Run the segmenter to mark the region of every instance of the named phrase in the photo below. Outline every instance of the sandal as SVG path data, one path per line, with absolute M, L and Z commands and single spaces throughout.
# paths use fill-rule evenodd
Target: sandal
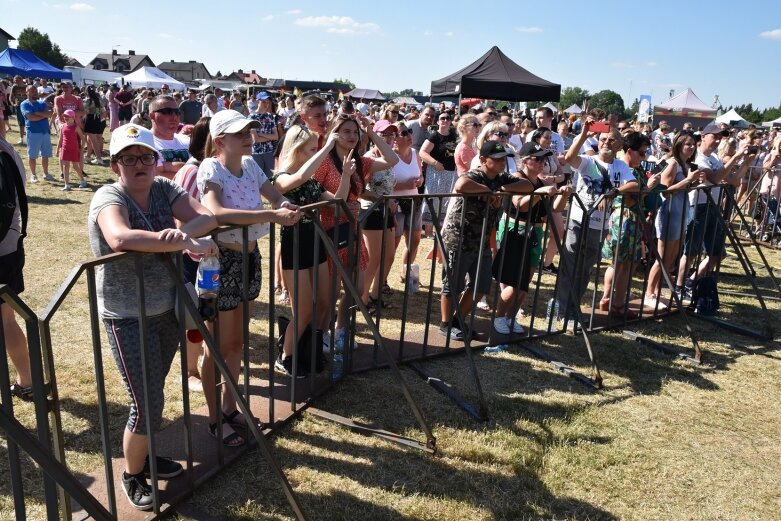
M 287 290 L 282 290 L 282 292 L 281 292 L 278 300 L 280 305 L 289 305 L 290 303 L 290 299 Z
M 10 386 L 10 391 L 12 395 L 26 402 L 33 402 L 33 391 L 32 386 L 25 387 L 15 383 Z
M 280 285 L 276 285 L 274 290 L 275 294 L 279 295 L 283 290 L 282 286 Z
M 386 283 L 383 285 L 382 292 L 384 295 L 392 295 L 393 293 L 393 291 L 387 283 Z
M 370 310 L 370 314 L 375 314 L 377 308 L 381 303 L 381 307 L 383 310 L 392 309 L 394 308 L 393 304 L 384 300 L 380 301 L 380 299 L 375 299 L 369 295 L 369 300 L 367 306 Z
M 239 433 L 235 431 L 231 425 L 227 423 L 223 425 L 222 441 L 223 445 L 230 447 L 238 447 L 243 445 L 247 442 Z M 217 431 L 217 423 L 211 423 L 208 427 L 210 435 L 214 438 L 218 440 Z M 225 430 L 226 426 L 231 428 L 231 432 L 226 435 Z
M 247 425 L 246 420 L 240 410 L 236 409 L 231 414 L 223 413 L 223 421 L 234 429 L 246 429 Z M 256 418 L 252 417 L 258 429 L 262 431 L 267 428 L 266 424 Z M 242 421 L 236 421 L 240 417 Z

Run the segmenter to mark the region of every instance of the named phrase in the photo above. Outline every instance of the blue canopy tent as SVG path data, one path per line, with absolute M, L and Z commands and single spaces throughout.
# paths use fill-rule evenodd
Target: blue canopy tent
M 39 77 L 49 79 L 72 79 L 72 73 L 58 69 L 39 58 L 31 51 L 7 48 L 0 55 L 0 74 L 17 75 L 28 77 Z

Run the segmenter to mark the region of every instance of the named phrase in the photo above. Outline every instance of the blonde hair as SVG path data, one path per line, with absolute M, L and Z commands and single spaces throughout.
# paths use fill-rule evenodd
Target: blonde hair
M 295 125 L 286 133 L 280 154 L 279 167 L 280 171 L 288 172 L 294 166 L 296 158 L 302 149 L 311 139 L 316 137 L 309 129 L 301 125 Z
M 479 150 L 488 139 L 488 136 L 498 132 L 503 132 L 508 133 L 509 128 L 506 124 L 499 121 L 494 121 L 485 125 L 481 131 L 476 141 L 476 146 Z
M 456 129 L 459 136 L 462 140 L 465 140 L 468 127 L 476 123 L 480 124 L 476 115 L 466 114 L 459 119 Z

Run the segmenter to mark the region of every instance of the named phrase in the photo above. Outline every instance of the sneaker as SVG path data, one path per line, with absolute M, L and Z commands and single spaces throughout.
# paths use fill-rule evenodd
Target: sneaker
M 46 173 L 44 175 L 44 180 L 47 181 L 53 182 L 57 180 L 51 175 L 52 174 Z
M 102 165 L 102 161 L 96 157 L 97 158 L 92 159 L 89 163 L 93 165 Z
M 449 336 L 451 340 L 463 341 L 464 337 L 463 333 L 457 325 L 452 324 L 449 326 L 446 324 L 440 324 L 439 329 L 439 333 L 443 336 L 447 338 Z
M 543 267 L 543 273 L 551 274 L 556 275 L 558 272 L 558 268 L 552 263 L 548 265 Z
M 510 328 L 506 317 L 502 316 L 503 317 L 496 317 L 493 322 L 493 326 L 495 331 L 500 334 L 505 335 L 510 335 Z
M 572 318 L 564 319 L 559 321 L 559 329 L 563 329 L 577 335 L 580 331 L 580 327 L 576 319 Z
M 157 471 L 158 479 L 169 479 L 178 476 L 183 472 L 183 468 L 181 464 L 169 458 L 158 456 L 156 457 Z M 149 457 L 147 456 L 143 470 L 145 477 L 151 477 L 151 471 L 149 463 Z
M 139 510 L 151 510 L 153 507 L 153 501 L 152 490 L 149 484 L 147 483 L 143 473 L 138 475 L 129 475 L 125 472 L 122 473 L 122 487 L 129 501 L 133 507 Z
M 525 330 L 523 326 L 514 319 L 506 318 L 508 327 L 512 332 L 514 334 L 524 334 Z
M 33 174 L 31 177 L 30 182 L 33 183 L 38 183 L 38 178 L 37 176 Z
M 477 303 L 477 308 L 481 310 L 488 311 L 490 310 L 490 307 L 485 296 Z
M 72 189 L 70 185 L 69 184 L 65 184 L 61 189 L 63 191 L 71 191 Z
M 644 296 L 643 303 L 644 307 L 652 309 L 657 309 L 657 302 L 658 304 L 658 311 L 662 311 L 667 309 L 667 305 L 660 301 L 658 301 L 655 297 L 651 296 Z
M 88 188 L 88 185 L 86 180 L 82 180 L 77 187 L 81 189 Z
M 283 359 L 280 354 L 275 363 L 275 369 L 287 376 L 292 378 L 293 374 L 293 366 L 292 368 L 293 358 L 289 357 Z M 303 379 L 308 377 L 308 372 L 304 367 L 299 367 L 296 373 L 296 379 Z

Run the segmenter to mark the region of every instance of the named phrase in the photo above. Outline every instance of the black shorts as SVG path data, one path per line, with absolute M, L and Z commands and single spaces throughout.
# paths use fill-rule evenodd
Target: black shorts
M 129 107 L 119 107 L 118 112 L 118 117 L 119 121 L 128 121 L 132 118 L 133 114 L 132 111 L 132 107 L 127 106 Z
M 91 114 L 85 118 L 84 132 L 88 134 L 102 134 L 104 128 L 103 123 L 99 117 Z
M 368 210 L 362 210 L 360 217 L 363 221 L 362 229 L 367 230 L 375 230 L 390 229 L 394 227 L 395 223 L 395 215 L 391 213 L 388 208 L 386 219 L 383 227 L 383 214 L 384 210 L 382 206 L 379 206 L 370 211 Z
M 531 275 L 532 255 L 535 235 L 531 234 L 528 241 L 524 234 L 513 232 L 507 232 L 504 236 L 492 264 L 492 276 L 498 281 L 504 284 L 528 292 Z
M 302 270 L 312 268 L 315 264 L 315 238 L 316 234 L 313 222 L 305 223 L 299 223 L 298 264 L 298 268 Z M 293 270 L 296 252 L 294 248 L 295 232 L 294 227 L 282 227 L 281 236 L 281 250 L 282 268 L 285 270 Z M 318 265 L 326 261 L 327 257 L 327 253 L 325 247 L 322 242 L 318 238 L 318 255 L 316 264 Z
M 25 263 L 25 255 L 21 239 L 20 238 L 17 250 L 6 255 L 0 256 L 0 284 L 6 284 L 17 294 L 21 294 L 24 290 L 23 268 Z

